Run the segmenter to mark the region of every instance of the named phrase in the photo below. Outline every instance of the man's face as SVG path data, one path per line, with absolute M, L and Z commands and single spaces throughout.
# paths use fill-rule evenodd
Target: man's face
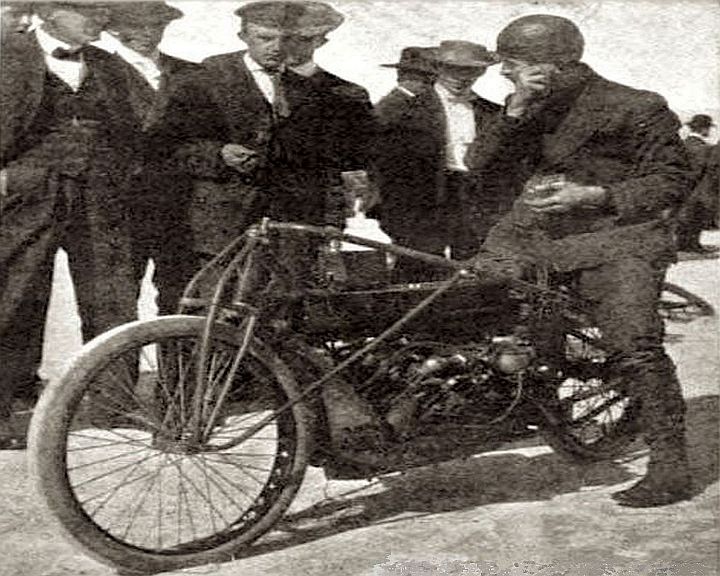
M 711 131 L 711 127 L 703 127 L 695 131 L 704 137 L 708 137 L 709 136 Z
M 69 8 L 61 7 L 53 8 L 48 14 L 43 16 L 53 35 L 72 46 L 80 46 L 98 40 L 109 21 L 109 12 L 103 8 L 89 6 L 87 7 Z
M 454 66 L 450 65 L 442 65 L 439 70 L 437 81 L 453 94 L 463 94 L 470 90 L 472 86 L 487 70 L 487 66 L 481 67 Z
M 108 29 L 109 32 L 116 37 L 124 44 L 133 50 L 143 55 L 151 57 L 155 54 L 155 50 L 160 43 L 162 39 L 164 28 L 156 25 L 136 26 L 129 28 L 113 27 L 112 22 Z
M 436 79 L 436 74 L 410 69 L 397 68 L 397 79 L 398 85 L 403 87 L 415 94 L 419 94 L 424 92 L 431 87 Z
M 533 63 L 523 60 L 508 58 L 503 58 L 500 74 L 505 77 L 515 84 L 517 84 L 521 73 L 531 67 L 545 74 L 548 82 L 549 87 L 559 71 L 558 67 L 554 64 L 550 63 Z
M 248 23 L 239 34 L 240 39 L 244 41 L 247 46 L 250 57 L 263 67 L 271 70 L 279 68 L 284 62 L 286 58 L 286 44 L 283 31 L 279 29 L 266 27 L 254 24 Z
M 320 36 L 309 36 L 289 35 L 285 37 L 284 44 L 286 56 L 286 62 L 288 66 L 297 66 L 303 64 L 312 60 L 316 49 L 323 45 L 326 41 L 324 37 Z

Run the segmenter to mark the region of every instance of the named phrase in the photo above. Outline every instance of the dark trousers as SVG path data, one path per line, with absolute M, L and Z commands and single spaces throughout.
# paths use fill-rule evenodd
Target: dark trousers
M 678 216 L 677 231 L 677 245 L 679 250 L 699 248 L 700 244 L 700 236 L 703 230 L 712 229 L 715 225 L 714 219 L 717 213 L 718 202 L 716 192 L 708 186 L 698 185 L 689 196 Z
M 481 200 L 476 180 L 469 172 L 446 170 L 444 176 L 444 197 L 442 213 L 439 220 L 439 225 L 445 229 L 446 244 L 450 246 L 452 257 L 461 260 L 469 258 L 478 253 L 488 229 L 484 224 L 485 220 L 488 215 L 483 213 L 487 208 Z
M 13 194 L 13 181 L 8 182 L 9 194 L 5 201 L 0 228 L 0 363 L 0 417 L 9 415 L 13 398 L 27 393 L 27 387 L 32 386 L 41 358 L 45 319 L 51 288 L 54 258 L 59 247 L 67 251 L 82 324 L 83 337 L 87 340 L 114 326 L 136 318 L 137 290 L 133 278 L 130 256 L 129 236 L 125 231 L 125 223 L 115 210 L 98 210 L 107 201 L 96 197 L 96 189 L 81 178 L 59 177 L 42 190 Z
M 684 433 L 684 419 L 685 405 L 673 362 L 663 350 L 664 324 L 657 311 L 657 303 L 662 289 L 666 268 L 665 263 L 653 263 L 637 258 L 626 258 L 578 273 L 580 293 L 595 303 L 596 322 L 609 346 L 614 369 L 629 385 L 630 395 L 640 403 L 642 418 L 647 440 L 651 446 L 657 441 L 672 439 L 680 442 Z

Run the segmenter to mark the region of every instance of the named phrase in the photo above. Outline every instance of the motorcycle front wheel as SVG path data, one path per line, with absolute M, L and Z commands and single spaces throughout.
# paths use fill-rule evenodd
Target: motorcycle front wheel
M 272 527 L 289 506 L 301 484 L 310 454 L 309 410 L 299 399 L 298 385 L 291 370 L 262 342 L 253 338 L 244 355 L 238 355 L 241 346 L 237 328 L 221 324 L 213 328 L 201 398 L 196 394 L 199 351 L 205 318 L 179 315 L 132 323 L 116 328 L 86 344 L 63 378 L 51 384 L 40 399 L 30 427 L 30 465 L 41 499 L 71 539 L 99 560 L 130 573 L 162 572 L 189 566 L 230 560 Z M 220 394 L 224 382 L 233 382 L 229 394 Z

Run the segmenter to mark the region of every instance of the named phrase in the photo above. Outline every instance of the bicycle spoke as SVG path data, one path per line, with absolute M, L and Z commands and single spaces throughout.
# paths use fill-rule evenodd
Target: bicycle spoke
M 200 455 L 202 459 L 206 461 L 209 467 L 228 484 L 236 490 L 244 495 L 250 500 L 254 499 L 248 494 L 244 488 L 217 470 L 215 466 L 213 466 L 210 459 L 208 459 L 206 455 Z
M 71 452 L 82 451 L 111 446 L 123 445 L 148 447 L 149 445 L 138 440 L 128 437 L 123 441 L 117 441 L 109 442 L 107 437 L 97 436 L 93 436 L 76 432 L 73 432 L 68 435 L 68 445 L 71 438 L 81 438 L 93 440 L 100 440 L 105 442 L 105 444 L 100 444 L 96 445 L 72 448 L 68 447 L 66 452 Z M 114 431 L 108 431 L 110 432 L 114 434 Z
M 148 448 L 139 448 L 136 450 L 128 452 L 124 452 L 118 455 L 112 456 L 99 460 L 82 464 L 75 466 L 68 466 L 66 471 L 70 472 L 85 468 L 102 464 L 116 460 L 122 458 L 126 458 L 135 454 L 146 451 Z
M 221 512 L 219 512 L 203 493 L 195 484 L 190 478 L 185 475 L 181 468 L 182 467 L 177 467 L 179 473 L 197 493 L 205 503 L 209 506 L 210 518 L 214 528 L 215 527 L 214 518 L 212 514 L 213 511 L 217 513 L 217 514 L 222 520 L 226 522 Z
M 217 456 L 222 459 L 224 463 L 237 469 L 237 470 L 250 478 L 260 485 L 264 485 L 264 482 L 259 480 L 254 476 L 248 472 L 241 466 L 234 462 L 228 462 L 226 459 L 226 455 L 218 452 Z
M 107 494 L 107 497 L 100 503 L 96 509 L 89 513 L 91 517 L 95 516 L 105 507 L 112 497 L 125 487 L 134 483 L 134 481 L 127 482 L 128 480 L 139 466 L 143 465 L 143 461 L 139 461 L 132 467 L 127 467 L 130 468 L 121 481 L 115 488 L 110 490 Z M 87 499 L 85 501 L 91 501 L 95 499 L 95 496 Z M 75 485 L 76 493 L 79 485 Z M 139 477 L 143 479 L 143 476 Z
M 143 506 L 148 497 L 151 492 L 151 487 L 155 484 L 155 480 L 162 469 L 155 472 L 149 486 L 146 486 L 140 498 L 132 511 L 131 516 L 125 529 L 122 536 L 124 540 L 127 538 L 140 510 Z
M 236 506 L 241 513 L 243 512 L 243 509 L 239 506 L 235 500 L 225 489 L 218 481 L 211 477 L 208 471 L 212 471 L 213 472 L 221 477 L 211 466 L 202 466 L 194 460 L 192 462 L 197 468 L 202 469 L 205 476 L 207 482 L 211 482 L 226 499 Z M 204 459 L 201 455 L 201 459 L 204 460 Z M 210 489 L 207 490 L 210 492 Z
M 115 470 L 108 472 L 102 474 L 86 480 L 78 484 L 72 485 L 75 490 L 80 487 L 107 477 L 133 466 L 138 466 L 147 461 L 153 458 L 158 456 L 157 452 L 156 454 L 152 454 L 140 460 L 140 461 L 125 465 Z

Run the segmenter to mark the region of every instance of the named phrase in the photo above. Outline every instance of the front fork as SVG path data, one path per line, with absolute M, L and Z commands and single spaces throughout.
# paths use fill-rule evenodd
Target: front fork
M 260 311 L 247 301 L 255 271 L 257 249 L 267 244 L 267 219 L 258 226 L 251 228 L 247 234 L 247 241 L 224 269 L 214 291 L 203 329 L 198 356 L 191 414 L 188 423 L 189 441 L 191 445 L 199 446 L 207 443 L 219 419 L 223 405 L 233 385 L 238 368 L 248 351 L 252 341 Z M 219 389 L 208 381 L 209 365 L 214 339 L 214 332 L 220 312 L 227 308 L 220 303 L 232 278 L 238 279 L 232 297 L 231 309 L 241 312 L 242 320 L 238 329 L 239 344 Z

